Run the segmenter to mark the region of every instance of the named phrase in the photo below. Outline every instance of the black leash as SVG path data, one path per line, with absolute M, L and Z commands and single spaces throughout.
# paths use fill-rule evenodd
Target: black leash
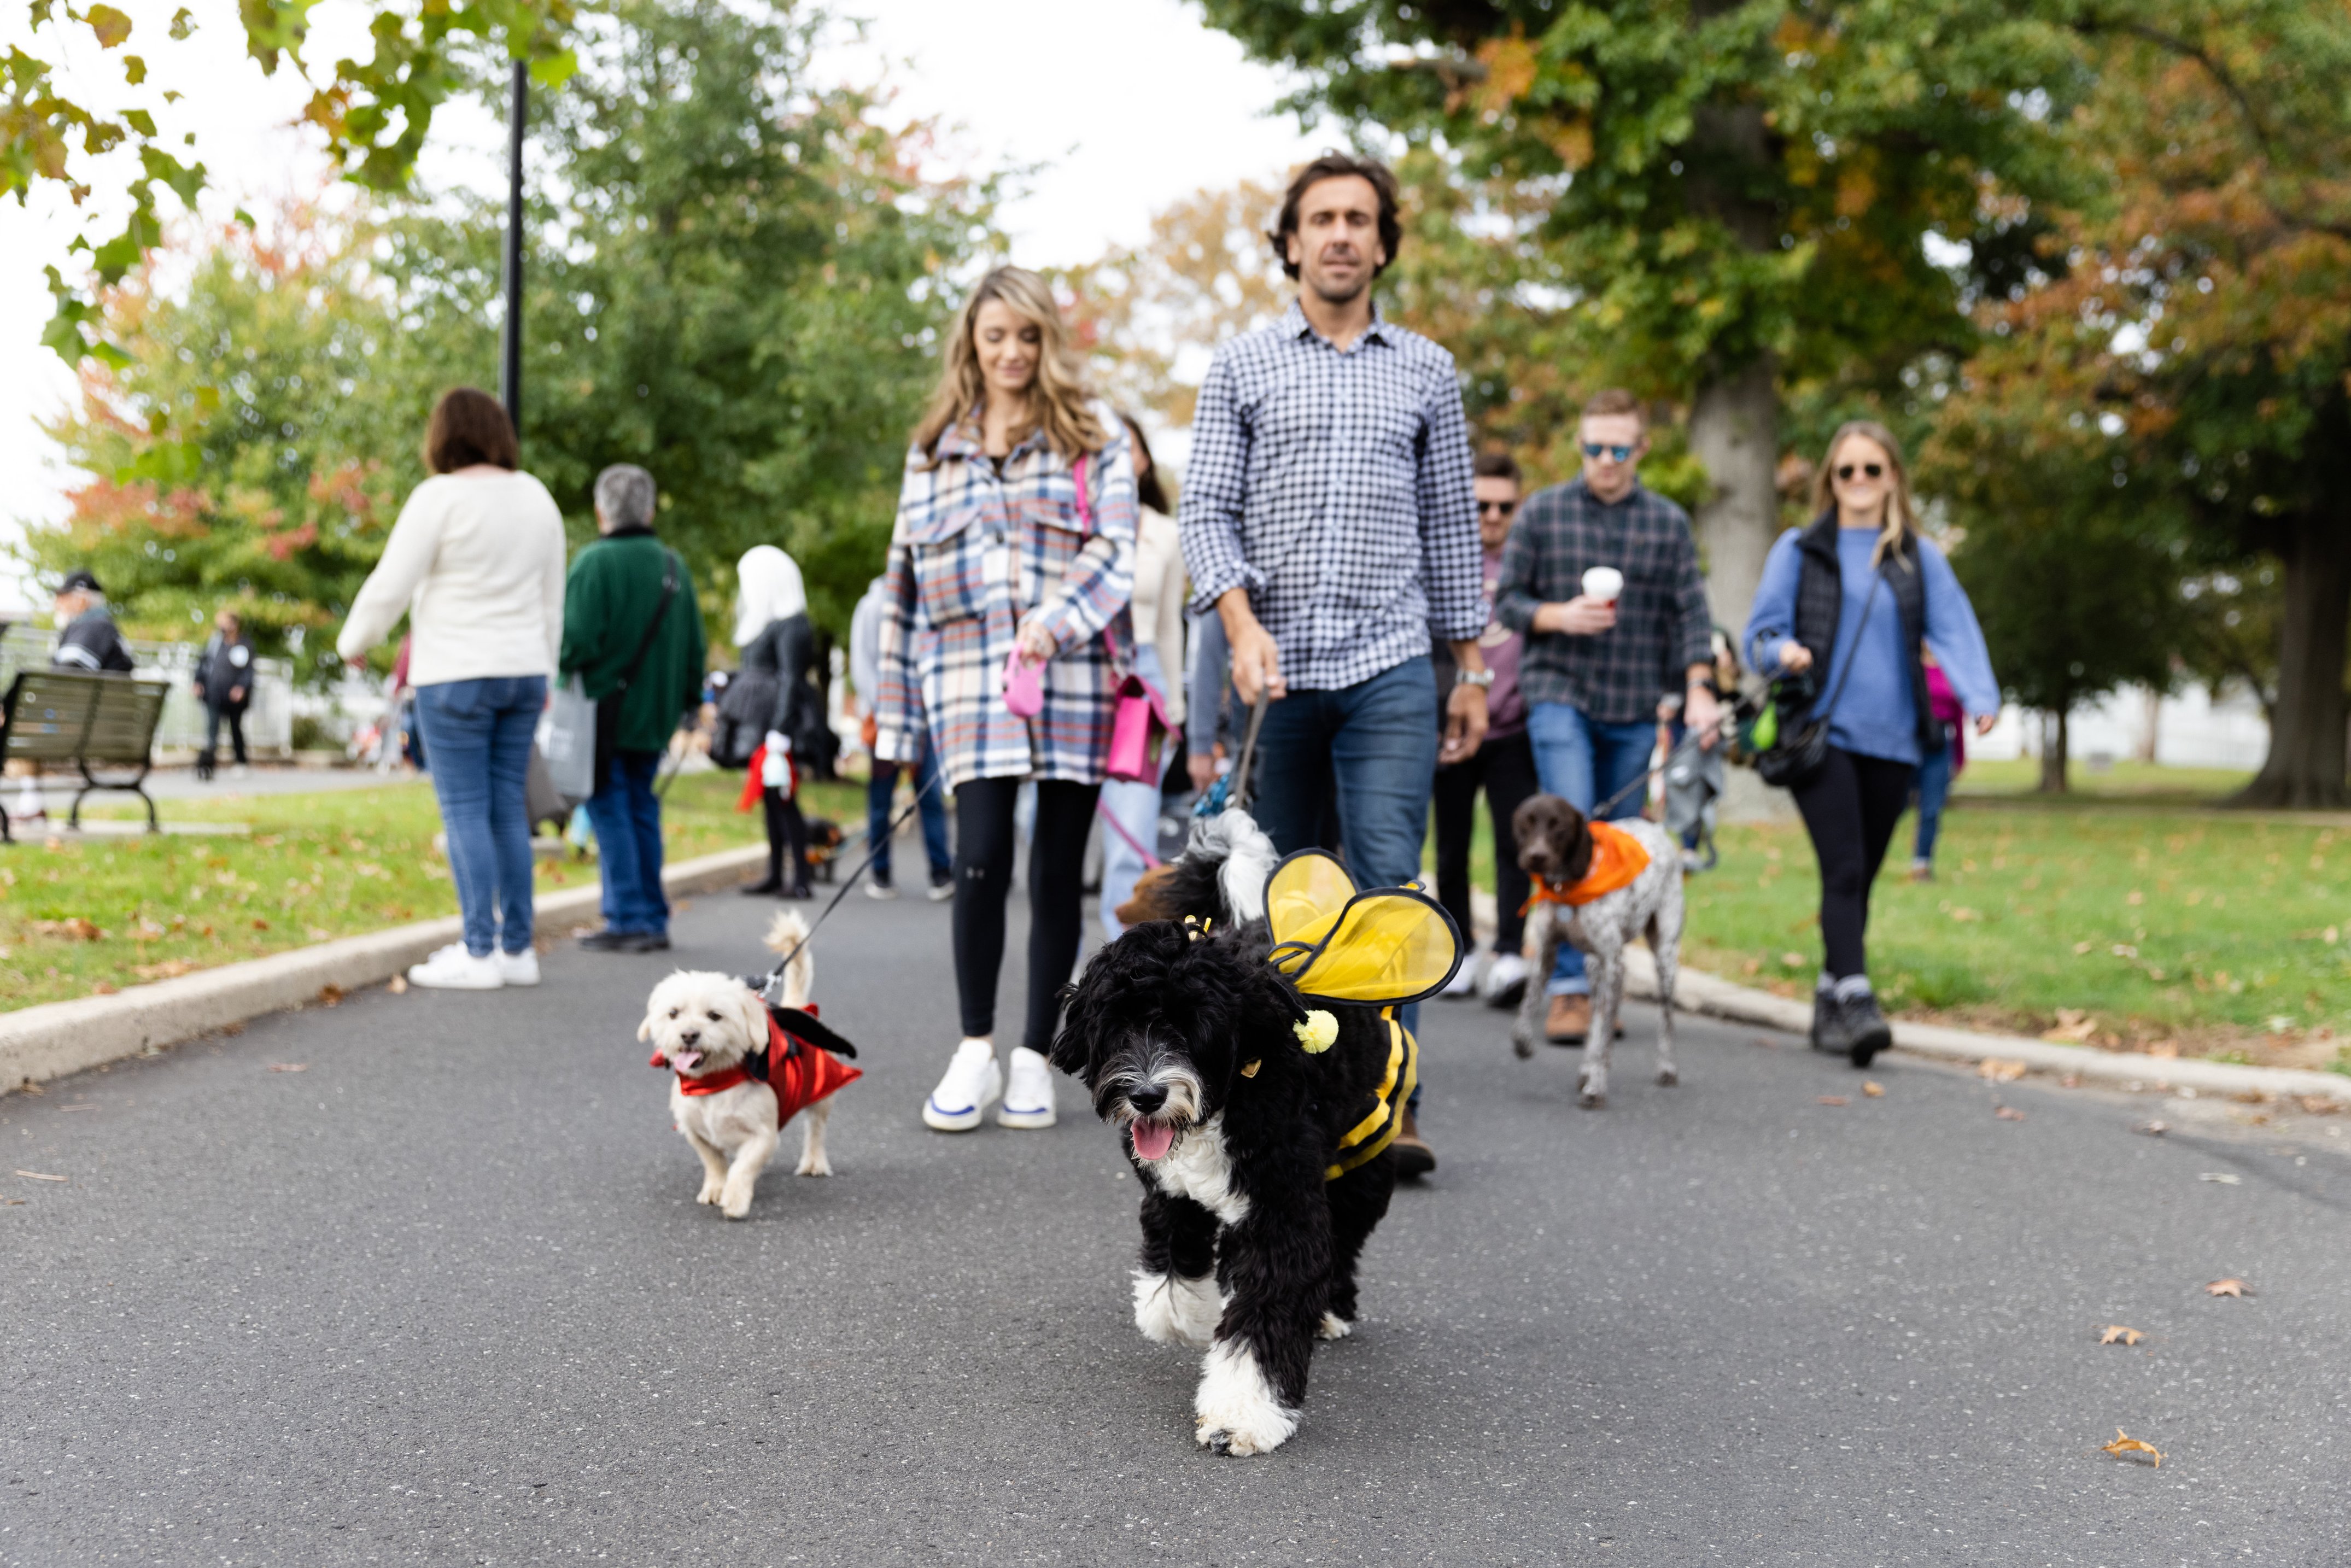
M 1661 760 L 1586 814 L 1587 821 L 1607 821 L 1609 813 L 1636 789 L 1645 789 L 1649 782 L 1670 767 L 1674 760 L 1706 737 L 1707 729 L 1691 729 Z M 1735 720 L 1735 712 L 1727 707 L 1709 728 L 1719 739 L 1725 727 Z
M 836 893 L 799 942 L 775 964 L 758 989 L 763 1001 L 781 978 L 791 961 L 798 956 L 865 872 L 873 864 L 902 826 L 920 807 L 925 796 L 944 779 L 944 770 L 935 769 L 930 785 L 917 788 L 913 801 L 893 820 L 880 841 L 873 844 L 864 861 L 842 879 Z

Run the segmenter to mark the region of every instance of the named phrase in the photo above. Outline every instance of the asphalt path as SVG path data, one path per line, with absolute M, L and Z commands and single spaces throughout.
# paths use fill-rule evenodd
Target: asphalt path
M 832 1124 L 833 1179 L 792 1177 L 793 1132 L 744 1223 L 692 1203 L 700 1176 L 632 1033 L 643 994 L 670 960 L 553 952 L 540 989 L 481 995 L 367 992 L 0 1103 L 0 1564 L 467 1563 L 981 1563 L 2338 1564 L 2349 1558 L 2350 1121 L 2011 1083 L 1889 1058 L 1866 1097 L 1852 1071 L 1750 1028 L 1686 1022 L 1680 1089 L 1648 1082 L 1654 1014 L 1635 1009 L 1607 1111 L 1574 1107 L 1573 1051 L 1513 1060 L 1502 1015 L 1464 1004 L 1424 1008 L 1434 1178 L 1403 1192 L 1368 1249 L 1360 1331 L 1318 1354 L 1304 1427 L 1274 1456 L 1219 1460 L 1195 1447 L 1189 1409 L 1197 1356 L 1143 1342 L 1128 1317 L 1136 1183 L 1068 1085 L 1054 1130 L 932 1134 L 915 1114 L 955 1036 L 946 907 L 851 899 L 817 943 L 823 1016 L 867 1051 Z M 750 968 L 760 908 L 730 894 L 700 898 L 677 919 L 678 965 Z M 2162 1449 L 2161 1468 L 2099 1451 L 2118 1427 Z M 2097 1343 L 2107 1323 L 2144 1332 L 2137 1346 Z M 2232 1275 L 2255 1293 L 2211 1298 L 2205 1283 Z

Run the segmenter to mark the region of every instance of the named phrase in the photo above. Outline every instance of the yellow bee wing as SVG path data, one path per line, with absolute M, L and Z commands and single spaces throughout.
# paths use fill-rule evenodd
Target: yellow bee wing
M 1347 902 L 1324 938 L 1311 947 L 1275 953 L 1272 959 L 1302 995 L 1334 1001 L 1401 1006 L 1433 995 L 1451 979 L 1461 960 L 1461 941 L 1452 919 L 1435 901 L 1416 890 L 1380 888 L 1360 893 Z
M 1285 858 L 1269 876 L 1265 894 L 1266 915 L 1276 944 L 1312 948 L 1329 935 L 1357 890 L 1345 868 L 1324 850 L 1301 851 Z

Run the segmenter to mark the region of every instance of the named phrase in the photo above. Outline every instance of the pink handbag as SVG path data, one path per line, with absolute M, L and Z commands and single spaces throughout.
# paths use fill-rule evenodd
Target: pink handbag
M 1171 729 L 1160 693 L 1130 666 L 1118 684 L 1113 731 L 1105 766 L 1106 776 L 1116 780 L 1156 784 L 1160 779 L 1160 758 L 1165 738 Z M 1073 467 L 1081 532 L 1092 533 L 1092 519 L 1089 491 L 1089 456 L 1081 455 Z M 1102 639 L 1114 665 L 1122 662 L 1114 635 L 1105 627 Z

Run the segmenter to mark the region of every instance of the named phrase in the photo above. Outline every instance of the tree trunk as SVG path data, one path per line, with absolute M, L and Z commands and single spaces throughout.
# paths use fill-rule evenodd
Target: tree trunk
M 2283 608 L 2277 701 L 2273 713 L 2270 751 L 2260 774 L 2230 802 L 2237 806 L 2316 810 L 2338 810 L 2346 804 L 2344 678 L 2347 622 L 2351 622 L 2351 529 L 2332 519 L 2305 513 L 2291 521 L 2283 549 Z
M 1713 618 L 1738 637 L 1747 619 L 1769 549 L 1780 531 L 1776 476 L 1779 408 L 1775 361 L 1767 358 L 1729 374 L 1710 377 L 1700 386 L 1691 409 L 1689 445 L 1712 482 L 1713 493 L 1696 511 L 1693 528 L 1707 571 L 1708 605 Z
M 2042 767 L 2038 790 L 2043 793 L 2064 793 L 2068 790 L 2069 737 L 2069 714 L 2066 708 L 2043 714 Z

